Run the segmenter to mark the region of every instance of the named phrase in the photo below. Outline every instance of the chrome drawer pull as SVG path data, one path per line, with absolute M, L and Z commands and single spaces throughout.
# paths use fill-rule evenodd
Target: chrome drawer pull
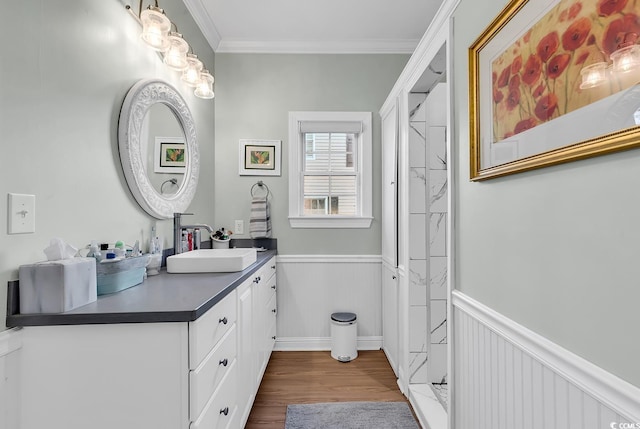
M 274 340 L 276 340 L 276 336 L 274 336 L 270 337 Z
M 228 361 L 225 357 L 225 359 L 219 361 L 219 365 L 222 365 L 226 367 L 228 365 Z
M 278 311 L 276 309 L 272 309 L 272 312 L 275 313 Z
M 226 317 L 221 318 L 223 319 L 219 319 L 219 323 L 221 323 L 225 325 L 229 322 L 228 321 Z
M 272 265 L 271 267 L 272 269 L 276 269 L 276 265 Z
M 276 285 L 274 285 L 270 287 L 273 289 L 276 290 Z
M 223 415 L 227 416 L 229 412 L 229 408 L 228 407 L 224 407 L 226 408 L 221 409 L 219 414 L 225 414 Z

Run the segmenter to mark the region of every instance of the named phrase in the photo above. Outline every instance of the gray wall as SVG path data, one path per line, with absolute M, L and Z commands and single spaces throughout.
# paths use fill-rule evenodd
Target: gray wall
M 21 2 L 3 2 L 0 17 L 0 36 L 5 42 L 0 49 L 0 122 L 2 155 L 0 159 L 0 280 L 0 326 L 4 326 L 7 281 L 17 279 L 18 265 L 44 260 L 43 250 L 52 237 L 59 237 L 77 247 L 83 247 L 93 239 L 112 243 L 119 239 L 131 244 L 139 239 L 147 242 L 151 227 L 157 222 L 139 207 L 129 192 L 121 169 L 117 145 L 117 124 L 120 107 L 128 89 L 141 78 L 161 78 L 174 85 L 187 101 L 196 122 L 202 164 L 199 189 L 189 210 L 197 214 L 193 221 L 213 222 L 213 176 L 214 102 L 200 99 L 161 63 L 160 57 L 142 45 L 138 38 L 141 28 L 125 9 L 122 1 L 66 0 L 32 0 Z M 36 234 L 7 235 L 7 196 L 10 192 L 36 195 Z M 164 0 L 161 4 L 209 68 L 214 68 L 214 54 L 180 0 Z M 172 220 L 157 221 L 158 229 L 170 247 Z
M 380 119 L 377 113 L 408 59 L 408 55 L 307 55 L 253 54 L 216 54 L 216 190 L 215 218 L 218 226 L 233 229 L 234 219 L 244 219 L 247 238 L 250 209 L 250 188 L 259 180 L 263 180 L 272 192 L 273 236 L 278 238 L 279 254 L 381 254 L 380 215 L 381 210 L 380 189 Z M 288 221 L 288 111 L 369 111 L 373 113 L 373 144 L 374 148 L 373 205 L 374 220 L 370 229 L 290 229 Z M 238 176 L 238 139 L 271 139 L 282 140 L 282 176 L 276 177 Z
M 639 303 L 640 255 L 640 195 L 638 188 L 640 165 L 640 150 L 635 150 L 514 175 L 481 183 L 469 183 L 468 70 L 467 49 L 507 2 L 490 0 L 462 0 L 454 14 L 454 42 L 455 168 L 457 184 L 456 205 L 456 280 L 460 290 L 508 317 L 633 384 L 640 386 L 638 327 L 640 323 Z

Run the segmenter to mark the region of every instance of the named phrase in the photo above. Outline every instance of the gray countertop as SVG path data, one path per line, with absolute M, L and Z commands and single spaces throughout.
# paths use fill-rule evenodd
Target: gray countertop
M 7 327 L 88 324 L 172 322 L 183 322 L 194 321 L 241 284 L 276 254 L 276 249 L 257 253 L 257 261 L 242 272 L 226 273 L 169 274 L 163 269 L 159 275 L 147 277 L 141 284 L 114 294 L 99 296 L 97 301 L 64 313 L 48 314 L 19 314 L 18 287 L 17 282 L 9 282 L 7 321 Z

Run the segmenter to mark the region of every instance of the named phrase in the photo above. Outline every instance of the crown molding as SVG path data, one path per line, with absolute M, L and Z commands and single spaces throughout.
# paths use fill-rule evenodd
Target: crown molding
M 306 41 L 256 41 L 234 40 L 221 40 L 215 51 L 219 53 L 263 53 L 286 54 L 412 54 L 418 44 L 419 40 L 410 39 L 398 40 L 385 40 L 378 40 Z M 184 0 L 192 2 L 198 0 Z
M 184 0 L 184 3 L 197 25 L 214 52 L 217 50 L 221 42 L 221 37 L 211 17 L 204 6 L 201 0 Z

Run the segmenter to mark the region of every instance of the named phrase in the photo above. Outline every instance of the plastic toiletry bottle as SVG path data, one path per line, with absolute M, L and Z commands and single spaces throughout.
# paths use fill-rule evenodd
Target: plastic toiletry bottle
M 194 250 L 200 249 L 201 247 L 201 233 L 199 228 L 195 228 L 193 232 L 193 246 Z
M 101 261 L 102 257 L 99 247 L 96 241 L 92 241 L 90 245 L 90 249 L 87 255 L 87 257 L 93 257 L 99 262 Z
M 185 229 L 183 229 L 182 232 L 182 236 L 181 243 L 183 253 L 188 251 L 188 231 Z

